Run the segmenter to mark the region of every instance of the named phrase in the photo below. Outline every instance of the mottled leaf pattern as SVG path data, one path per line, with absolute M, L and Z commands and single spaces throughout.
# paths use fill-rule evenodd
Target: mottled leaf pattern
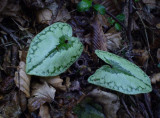
M 60 74 L 67 70 L 78 58 L 81 54 L 83 50 L 83 46 L 79 39 L 75 37 L 72 37 L 72 30 L 71 26 L 65 23 L 58 22 L 46 28 L 41 32 L 37 35 L 35 37 L 32 41 L 28 52 L 26 63 L 26 72 L 31 75 L 46 76 L 55 76 Z
M 99 50 L 94 51 L 96 52 L 97 56 L 107 63 L 111 65 L 112 67 L 105 65 L 103 66 L 99 69 L 93 75 L 89 77 L 88 81 L 93 84 L 97 85 L 114 90 L 127 94 L 132 94 L 147 93 L 151 91 L 152 89 L 150 79 L 139 67 L 125 59 L 123 59 L 123 58 L 108 52 L 103 51 Z

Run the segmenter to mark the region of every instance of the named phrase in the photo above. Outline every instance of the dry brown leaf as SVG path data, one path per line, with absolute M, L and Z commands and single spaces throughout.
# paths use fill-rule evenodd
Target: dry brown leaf
M 102 91 L 97 89 L 95 89 L 88 94 L 88 95 L 94 98 L 95 101 L 103 105 L 104 109 L 105 116 L 108 118 L 117 118 L 117 114 L 116 116 L 118 109 L 119 111 L 120 105 L 119 97 L 117 95 L 107 92 Z
M 156 82 L 160 82 L 160 73 L 155 73 L 157 74 L 153 74 L 151 78 L 151 82 L 152 84 L 156 84 Z
M 42 118 L 51 118 L 49 111 L 49 107 L 45 104 L 43 104 L 40 108 L 39 112 L 39 116 Z
M 105 36 L 100 22 L 99 21 L 98 16 L 96 16 L 92 24 L 93 30 L 93 37 L 91 41 L 92 43 L 92 48 L 93 52 L 97 49 L 105 51 L 107 51 L 107 45 L 105 41 Z
M 58 76 L 54 76 L 56 77 L 51 77 L 41 78 L 41 81 L 49 83 L 51 85 L 57 89 L 64 91 L 66 91 L 66 86 L 62 85 L 63 81 L 63 79 L 62 79 Z
M 36 13 L 36 18 L 38 23 L 46 24 L 50 24 L 52 19 L 52 11 L 48 9 L 43 9 L 39 11 Z
M 34 83 L 32 86 L 32 96 L 38 98 L 44 99 L 48 102 L 52 102 L 54 99 L 56 90 L 52 87 L 50 86 L 45 82 L 42 84 Z
M 47 100 L 35 97 L 30 97 L 32 98 L 28 99 L 28 108 L 30 112 L 32 112 L 40 108 L 40 106 L 44 104 L 46 101 Z
M 10 102 L 7 104 L 5 106 L 3 110 L 3 113 L 2 113 L 4 116 L 4 118 L 19 118 L 21 113 L 22 113 L 21 110 L 20 106 L 13 101 L 11 102 Z
M 30 97 L 30 84 L 31 76 L 27 75 L 25 71 L 25 64 L 22 60 L 19 64 L 19 71 L 14 73 L 16 74 L 15 75 L 14 80 L 16 85 L 21 91 L 25 93 L 26 97 Z
M 52 87 L 50 87 L 45 81 L 43 84 L 33 83 L 32 88 L 32 96 L 28 101 L 28 108 L 30 112 L 34 111 L 40 108 L 44 103 L 48 102 L 52 102 L 54 99 L 56 90 Z
M 137 63 L 142 66 L 144 66 L 148 60 L 149 58 L 149 54 L 147 50 L 134 49 L 133 52 L 134 53 L 136 54 L 134 55 L 139 55 L 134 57 L 137 59 Z
M 111 33 L 107 33 L 105 34 L 107 41 L 106 39 L 107 43 L 107 48 L 112 51 L 116 51 L 114 50 L 120 49 L 120 48 L 122 44 L 121 45 L 122 36 L 121 38 L 121 33 L 114 33 L 116 34 Z
M 60 22 L 65 22 L 70 19 L 71 19 L 71 15 L 70 14 L 66 8 L 65 4 L 59 11 L 55 20 L 53 21 L 55 22 L 62 21 Z
M 159 64 L 160 62 L 160 47 L 157 51 L 157 57 Z

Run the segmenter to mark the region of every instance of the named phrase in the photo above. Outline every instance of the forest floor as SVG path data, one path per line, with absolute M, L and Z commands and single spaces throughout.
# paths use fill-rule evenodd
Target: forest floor
M 93 0 L 91 5 L 87 10 L 85 4 L 90 5 L 91 0 L 82 0 L 85 3 L 81 6 L 77 7 L 81 1 L 81 0 L 0 0 L 0 118 L 92 118 L 160 118 L 160 1 L 156 0 Z M 50 25 L 57 22 L 62 22 L 67 23 L 73 28 L 73 37 L 78 37 L 84 46 L 84 49 L 81 56 L 63 73 L 55 77 L 43 77 L 27 75 L 25 70 L 26 58 L 30 44 L 33 38 L 45 28 Z M 130 61 L 138 66 L 150 77 L 152 87 L 152 91 L 150 93 L 131 95 L 125 94 L 88 83 L 87 79 L 99 68 L 105 63 L 94 54 L 97 49 L 110 52 L 120 56 Z M 96 3 L 102 6 L 97 8 L 93 7 Z

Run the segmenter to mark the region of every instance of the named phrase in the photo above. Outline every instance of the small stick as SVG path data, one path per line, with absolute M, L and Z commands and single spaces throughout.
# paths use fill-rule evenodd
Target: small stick
M 152 111 L 149 104 L 147 103 L 149 102 L 147 94 L 144 94 L 144 100 L 149 113 L 150 117 L 153 118 L 154 118 Z
M 21 49 L 21 46 L 19 42 L 18 41 L 18 37 L 13 34 L 10 29 L 9 29 L 5 27 L 1 24 L 0 23 L 0 28 L 10 35 L 10 36 L 17 44 Z
M 127 104 L 126 106 L 125 102 L 123 98 L 121 100 L 123 105 L 125 108 L 127 112 L 130 117 L 131 118 L 133 118 L 131 114 L 128 109 Z

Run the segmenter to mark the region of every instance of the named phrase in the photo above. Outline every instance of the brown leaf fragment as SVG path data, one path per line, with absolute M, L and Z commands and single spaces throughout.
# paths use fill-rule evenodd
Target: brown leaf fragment
M 156 26 L 159 30 L 160 28 L 160 23 L 159 23 L 157 24 L 156 25 Z
M 19 71 L 15 72 L 15 75 L 14 80 L 16 85 L 21 91 L 25 93 L 26 97 L 30 97 L 30 84 L 31 76 L 27 75 L 25 71 L 25 64 L 22 60 L 19 64 Z
M 56 77 L 51 77 L 41 78 L 41 81 L 46 82 L 51 85 L 57 89 L 64 91 L 66 91 L 66 86 L 61 84 L 63 83 L 63 80 L 64 79 L 62 79 L 58 76 L 54 76 Z
M 120 103 L 119 98 L 117 95 L 107 92 L 96 89 L 95 89 L 88 94 L 88 95 L 94 98 L 95 101 L 103 105 L 104 109 L 105 116 L 108 118 L 117 118 L 117 111 L 118 111 L 120 107 Z
M 54 99 L 56 90 L 52 87 L 50 87 L 45 81 L 43 84 L 33 83 L 32 88 L 32 96 L 28 101 L 28 108 L 30 112 L 35 111 L 35 110 L 40 108 L 44 103 L 49 102 L 49 103 L 53 101 Z
M 44 104 L 46 101 L 46 100 L 39 98 L 35 97 L 31 97 L 28 101 L 28 108 L 30 112 L 32 112 L 40 108 L 40 106 Z
M 107 41 L 106 39 L 107 44 L 107 48 L 112 51 L 114 51 L 118 49 L 120 49 L 121 45 L 122 47 L 121 40 L 122 40 L 121 33 L 107 33 L 105 34 Z
M 105 41 L 105 36 L 101 25 L 99 21 L 97 16 L 96 16 L 92 24 L 93 30 L 92 39 L 91 43 L 92 41 L 92 48 L 93 52 L 97 49 L 105 51 L 107 51 L 107 45 Z
M 157 84 L 155 83 L 160 82 L 160 73 L 155 73 L 157 74 L 153 74 L 151 77 L 151 83 L 153 84 Z
M 34 97 L 43 99 L 47 102 L 52 102 L 54 99 L 56 90 L 54 88 L 50 86 L 45 82 L 42 84 L 34 83 L 32 86 L 32 96 Z
M 70 14 L 66 8 L 65 4 L 59 11 L 55 20 L 53 21 L 56 22 L 66 22 L 67 20 L 71 19 L 71 15 Z
M 134 48 L 133 53 L 136 53 L 134 54 L 138 56 L 135 56 L 135 57 L 137 61 L 138 65 L 144 66 L 148 60 L 149 58 L 149 54 L 147 50 L 135 49 Z
M 36 17 L 38 23 L 46 24 L 50 24 L 51 22 L 52 17 L 52 13 L 51 10 L 44 8 L 46 9 L 43 9 L 37 12 Z
M 44 104 L 40 107 L 39 114 L 39 116 L 42 118 L 51 118 L 49 111 L 49 109 L 48 105 Z

